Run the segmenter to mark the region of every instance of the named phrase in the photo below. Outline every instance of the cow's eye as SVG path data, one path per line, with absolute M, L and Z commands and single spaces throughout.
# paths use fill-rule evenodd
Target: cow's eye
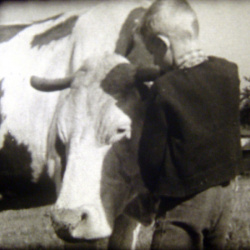
M 123 138 L 121 137 L 125 137 L 129 139 L 130 139 L 131 135 L 131 130 L 130 126 L 120 126 L 122 127 L 118 127 L 116 131 L 117 136 Z
M 118 134 L 121 134 L 126 132 L 126 128 L 118 128 L 117 131 Z

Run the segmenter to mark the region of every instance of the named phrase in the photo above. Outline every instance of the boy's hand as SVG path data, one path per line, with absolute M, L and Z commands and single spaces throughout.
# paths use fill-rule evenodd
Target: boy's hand
M 156 80 L 160 75 L 160 68 L 157 66 L 152 66 L 148 67 L 138 67 L 136 73 L 136 80 L 140 82 L 148 82 Z

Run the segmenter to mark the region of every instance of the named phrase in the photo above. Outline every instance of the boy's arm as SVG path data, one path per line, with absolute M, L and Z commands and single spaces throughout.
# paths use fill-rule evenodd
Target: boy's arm
M 156 96 L 150 103 L 147 109 L 146 116 L 144 124 L 140 143 L 139 152 L 139 161 L 142 177 L 146 186 L 152 191 L 153 191 L 159 177 L 161 168 L 165 157 L 165 153 L 167 140 L 167 123 L 166 123 L 164 111 L 161 106 L 158 99 L 160 97 Z

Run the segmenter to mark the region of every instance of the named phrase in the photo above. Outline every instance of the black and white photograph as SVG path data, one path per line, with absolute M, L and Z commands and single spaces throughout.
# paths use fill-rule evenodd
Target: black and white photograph
M 250 1 L 245 0 L 32 0 L 1 0 L 0 5 L 0 249 L 74 249 L 119 250 L 223 250 L 250 249 L 250 7 Z

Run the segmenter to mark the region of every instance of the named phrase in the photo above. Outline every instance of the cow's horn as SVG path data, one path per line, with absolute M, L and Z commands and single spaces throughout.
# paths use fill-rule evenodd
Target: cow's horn
M 54 91 L 62 90 L 69 87 L 70 87 L 71 83 L 72 82 L 74 78 L 73 76 L 57 79 L 48 79 L 35 76 L 32 76 L 30 80 L 31 85 L 36 89 L 42 91 L 49 91 L 47 92 Z

